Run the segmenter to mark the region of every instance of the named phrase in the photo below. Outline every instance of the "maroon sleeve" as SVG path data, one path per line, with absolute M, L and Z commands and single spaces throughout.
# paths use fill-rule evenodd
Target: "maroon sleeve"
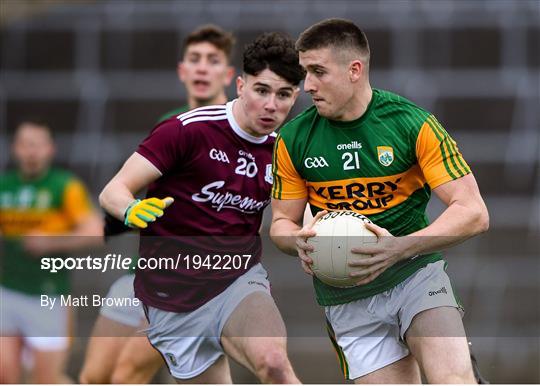
M 181 122 L 175 119 L 169 119 L 156 126 L 150 134 L 138 147 L 137 152 L 148 160 L 163 174 L 181 162 L 186 148 L 186 136 L 182 126 Z

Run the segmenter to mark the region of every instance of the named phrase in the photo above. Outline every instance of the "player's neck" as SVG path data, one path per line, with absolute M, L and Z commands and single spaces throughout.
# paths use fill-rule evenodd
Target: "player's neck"
M 370 102 L 372 98 L 373 93 L 370 84 L 366 82 L 366 85 L 360 89 L 358 93 L 354 95 L 350 102 L 349 108 L 345 110 L 340 118 L 335 120 L 344 121 L 353 121 L 359 118 L 366 112 Z
M 19 168 L 18 171 L 19 176 L 21 180 L 26 181 L 36 181 L 41 179 L 47 175 L 49 171 L 50 167 L 48 166 L 38 171 L 23 171 L 23 170 Z
M 196 108 L 206 106 L 217 105 L 226 104 L 228 100 L 227 101 L 227 97 L 224 92 L 222 93 L 221 93 L 215 97 L 207 100 L 202 100 L 196 99 L 193 97 L 189 97 L 188 100 L 188 105 L 190 110 Z

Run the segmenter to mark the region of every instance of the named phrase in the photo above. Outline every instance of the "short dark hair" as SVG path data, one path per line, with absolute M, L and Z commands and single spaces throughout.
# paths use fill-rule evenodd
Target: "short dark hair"
M 299 63 L 299 58 L 294 46 L 294 42 L 287 34 L 276 32 L 266 33 L 259 36 L 250 44 L 246 46 L 243 56 L 243 69 L 244 73 L 255 76 L 266 69 L 270 70 L 294 85 L 298 85 L 305 76 L 305 72 Z
M 184 39 L 182 53 L 183 55 L 190 45 L 198 43 L 207 42 L 213 45 L 220 50 L 224 52 L 228 59 L 230 60 L 235 40 L 233 33 L 228 32 L 213 24 L 206 24 L 193 31 Z
M 55 136 L 53 131 L 51 127 L 48 123 L 48 122 L 43 119 L 39 117 L 26 117 L 20 120 L 19 120 L 17 124 L 13 133 L 14 137 L 23 125 L 29 125 L 41 128 L 49 134 L 51 139 L 54 140 Z
M 331 47 L 341 48 L 347 50 L 355 49 L 369 58 L 370 50 L 368 41 L 364 32 L 352 22 L 345 19 L 331 18 L 322 21 L 313 25 L 300 34 L 295 46 L 298 51 L 302 52 L 310 50 Z

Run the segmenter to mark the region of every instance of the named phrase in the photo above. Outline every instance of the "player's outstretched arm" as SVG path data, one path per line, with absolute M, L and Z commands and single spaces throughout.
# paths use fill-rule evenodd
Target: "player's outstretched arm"
M 134 195 L 146 187 L 161 176 L 160 171 L 149 161 L 138 153 L 134 153 L 125 163 L 121 169 L 105 187 L 99 197 L 100 205 L 109 213 L 118 219 L 123 221 L 129 226 L 139 228 L 145 228 L 147 224 L 163 214 L 163 210 L 171 204 L 173 200 L 171 197 L 162 199 L 156 198 L 150 198 L 143 200 L 136 200 Z

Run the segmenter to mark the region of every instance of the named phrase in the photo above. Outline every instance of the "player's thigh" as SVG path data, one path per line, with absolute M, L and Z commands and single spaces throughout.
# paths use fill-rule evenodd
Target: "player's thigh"
M 219 338 L 218 327 L 219 320 L 218 311 L 220 300 L 219 297 L 191 312 L 178 313 L 161 310 L 150 306 L 146 307 L 150 324 L 147 330 L 148 338 L 152 346 L 159 351 L 172 376 L 178 380 L 198 383 L 192 380 L 204 376 L 200 379 L 212 379 L 211 383 L 227 383 L 231 380 L 227 369 L 220 372 L 211 370 L 224 354 Z
M 286 358 L 286 329 L 283 320 L 273 299 L 267 292 L 259 291 L 252 293 L 244 298 L 229 317 L 223 329 L 221 341 L 226 353 L 254 372 L 255 364 L 265 355 L 281 355 Z
M 417 384 L 421 383 L 421 376 L 417 361 L 412 355 L 408 355 L 408 356 L 364 376 L 354 379 L 354 383 L 359 384 L 394 384 L 398 383 L 405 384 Z
M 175 379 L 176 383 L 181 384 L 232 384 L 232 380 L 229 363 L 226 356 L 222 355 L 207 369 L 199 375 L 189 379 Z
M 150 343 L 147 337 L 143 336 L 134 336 L 129 338 L 127 342 L 121 351 L 119 358 L 112 377 L 112 383 L 128 383 L 132 384 L 149 383 L 152 378 L 164 363 L 161 355 Z
M 411 352 L 419 362 L 429 383 L 441 383 L 453 380 L 455 381 L 450 383 L 474 382 L 474 378 L 470 358 L 468 343 L 459 311 L 452 307 L 438 307 L 421 312 L 414 317 L 410 326 L 405 335 L 407 343 Z
M 131 336 L 136 332 L 137 328 L 120 323 L 103 316 L 99 315 L 94 326 L 91 338 L 89 340 L 87 347 L 84 364 L 79 378 L 81 383 L 106 383 L 110 382 L 116 364 L 122 350 Z
M 23 341 L 21 337 L 15 336 L 0 336 L 0 383 L 4 384 L 8 383 L 10 384 L 19 383 L 21 375 L 21 360 L 23 345 Z
M 100 315 L 120 323 L 127 326 L 138 327 L 145 318 L 143 308 L 141 304 L 136 305 L 110 305 L 105 302 L 100 309 Z M 134 299 L 134 274 L 128 274 L 120 277 L 112 284 L 107 294 L 106 298 L 125 298 Z

